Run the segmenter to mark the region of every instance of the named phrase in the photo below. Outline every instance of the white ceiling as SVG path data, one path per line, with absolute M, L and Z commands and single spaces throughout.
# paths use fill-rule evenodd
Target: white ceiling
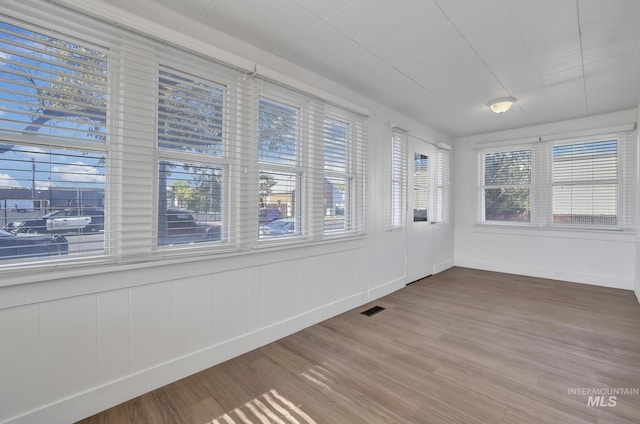
M 640 101 L 640 1 L 636 0 L 180 0 L 152 0 L 160 5 L 247 42 L 329 78 L 449 135 L 455 137 L 584 117 L 637 107 Z M 509 112 L 499 115 L 492 114 L 486 105 L 491 99 L 508 96 L 517 98 L 517 102 Z

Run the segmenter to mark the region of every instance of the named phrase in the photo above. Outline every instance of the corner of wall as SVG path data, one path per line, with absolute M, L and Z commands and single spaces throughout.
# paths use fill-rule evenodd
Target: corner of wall
M 636 201 L 635 205 L 636 213 L 636 231 L 637 233 L 640 222 L 637 221 L 640 213 L 640 131 L 638 127 L 640 124 L 640 105 L 638 105 L 636 117 L 636 171 L 635 179 L 636 193 L 635 191 Z M 636 236 L 636 263 L 635 278 L 634 291 L 640 304 L 640 234 Z

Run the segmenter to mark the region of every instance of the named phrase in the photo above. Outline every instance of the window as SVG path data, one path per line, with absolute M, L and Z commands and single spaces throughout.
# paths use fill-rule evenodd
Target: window
M 277 243 L 304 242 L 345 237 L 363 232 L 364 217 L 364 170 L 365 153 L 363 140 L 365 135 L 363 118 L 343 109 L 328 104 L 321 100 L 269 82 L 261 81 L 257 112 L 258 244 L 265 246 Z
M 436 187 L 436 199 L 435 221 L 439 223 L 448 222 L 449 220 L 449 207 L 450 173 L 450 151 L 446 149 L 438 148 L 437 153 L 437 164 Z
M 36 140 L 42 139 L 72 141 L 84 144 L 105 144 L 108 54 L 106 49 L 59 34 L 51 35 L 43 29 L 29 29 L 3 21 L 0 25 L 0 48 L 3 64 L 0 68 L 0 80 L 3 85 L 0 97 L 2 103 L 1 128 L 2 133 L 23 136 L 30 136 Z
M 157 246 L 168 246 L 222 241 L 228 239 L 228 230 L 224 221 L 227 205 L 225 201 L 226 183 L 225 169 L 229 162 L 219 158 L 225 156 L 224 134 L 225 100 L 226 89 L 224 85 L 162 65 L 160 65 L 158 75 L 157 145 L 162 151 L 162 157 L 159 161 Z M 200 162 L 186 162 L 183 151 L 196 156 Z
M 430 166 L 429 157 L 419 152 L 414 152 L 413 159 L 413 222 L 425 221 L 429 221 L 430 187 Z
M 299 109 L 294 106 L 265 98 L 260 98 L 258 105 L 258 143 L 259 177 L 259 204 L 258 213 L 260 217 L 258 232 L 260 238 L 283 237 L 289 237 L 301 234 L 302 217 L 296 208 L 303 195 L 301 188 L 301 183 L 303 176 L 302 169 L 298 165 L 300 159 L 299 152 Z M 287 221 L 287 226 L 279 225 Z
M 604 229 L 623 230 L 633 227 L 633 207 L 634 203 L 633 174 L 634 146 L 632 132 L 620 132 L 610 135 L 545 141 L 519 148 L 482 149 L 479 153 L 479 186 L 480 222 L 522 224 L 545 228 Z
M 391 155 L 391 194 L 389 216 L 388 222 L 391 228 L 401 228 L 406 226 L 406 197 L 407 175 L 408 133 L 395 127 L 392 132 Z
M 159 168 L 159 185 L 160 189 L 157 246 L 220 241 L 222 238 L 222 220 L 224 175 L 221 167 L 196 163 L 190 163 L 170 161 L 161 161 Z
M 3 11 L 0 28 L 0 223 L 12 232 L 0 232 L 0 268 L 19 270 L 26 263 L 56 262 L 70 267 L 85 263 L 136 263 L 176 255 L 246 251 L 283 243 L 310 243 L 364 233 L 365 199 L 366 117 L 312 95 L 164 42 L 160 42 L 51 3 L 13 3 Z M 30 240 L 23 253 L 15 250 L 16 242 Z
M 325 117 L 324 124 L 324 174 L 323 202 L 324 216 L 324 230 L 326 234 L 341 232 L 352 229 L 352 196 L 353 176 L 351 172 L 352 166 L 350 160 L 351 150 L 350 146 L 351 138 L 351 129 L 349 124 L 336 119 Z
M 552 151 L 553 177 L 552 211 L 554 224 L 580 224 L 609 226 L 618 224 L 619 194 L 618 155 L 618 140 L 607 140 L 553 145 Z
M 278 164 L 292 166 L 297 164 L 298 130 L 298 116 L 299 112 L 296 107 L 267 99 L 262 98 L 259 100 L 258 135 L 258 160 Z
M 106 166 L 108 162 L 107 111 L 109 51 L 103 47 L 56 32 L 50 31 L 6 18 L 0 26 L 0 124 L 0 206 L 3 227 L 10 231 L 0 233 L 0 263 L 64 259 L 105 253 L 108 228 L 105 218 L 105 195 L 108 191 Z
M 508 222 L 516 222 L 527 223 L 531 221 L 531 193 L 532 171 L 532 152 L 530 148 L 520 150 L 509 150 L 494 152 L 486 152 L 480 154 L 482 169 L 481 177 L 480 196 L 482 205 L 481 209 L 483 221 Z
M 159 71 L 158 100 L 158 146 L 162 148 L 204 153 L 218 156 L 223 154 L 223 117 L 225 86 L 161 66 Z

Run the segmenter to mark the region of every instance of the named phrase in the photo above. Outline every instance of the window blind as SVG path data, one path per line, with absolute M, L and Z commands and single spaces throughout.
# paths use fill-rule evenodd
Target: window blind
M 355 167 L 352 161 L 353 154 L 352 145 L 355 138 L 350 123 L 325 115 L 324 124 L 324 166 L 323 193 L 324 227 L 325 234 L 339 233 L 352 230 L 354 223 L 355 200 L 354 195 Z
M 387 221 L 390 228 L 403 228 L 406 224 L 406 206 L 407 174 L 408 136 L 407 132 L 398 128 L 392 129 L 391 150 L 391 188 L 388 217 Z
M 436 202 L 435 221 L 439 223 L 449 222 L 450 218 L 449 216 L 450 212 L 449 208 L 450 196 L 450 150 L 439 148 L 437 150 L 437 164 L 436 187 Z
M 479 183 L 479 222 L 510 223 L 523 223 L 539 227 L 560 228 L 625 230 L 634 226 L 633 201 L 634 197 L 633 178 L 635 147 L 633 141 L 633 132 L 621 132 L 612 134 L 542 141 L 528 146 L 494 148 L 481 150 L 478 155 Z
M 305 166 L 303 150 L 304 136 L 303 124 L 309 116 L 297 96 L 287 96 L 284 89 L 277 90 L 267 84 L 271 92 L 264 90 L 258 101 L 258 144 L 259 178 L 257 182 L 259 187 L 258 234 L 261 239 L 278 239 L 307 236 L 306 220 L 308 216 L 305 206 L 308 196 L 304 183 L 308 176 L 308 171 Z M 273 98 L 264 96 L 270 94 Z
M 258 119 L 258 163 L 260 178 L 259 210 L 261 218 L 259 223 L 260 243 L 312 241 L 358 234 L 364 232 L 364 191 L 366 148 L 366 120 L 362 116 L 314 97 L 263 79 L 258 79 L 259 106 Z M 280 216 L 282 220 L 290 220 L 288 227 L 293 228 L 285 232 L 277 228 L 282 221 L 268 222 L 275 216 Z
M 225 135 L 223 129 L 224 119 L 226 106 L 225 101 L 226 87 L 215 82 L 211 81 L 160 65 L 159 69 L 158 94 L 158 147 L 162 148 L 210 154 L 216 156 L 222 155 L 224 151 L 223 139 Z
M 102 255 L 109 251 L 110 227 L 105 221 L 109 186 L 106 169 L 109 158 L 107 117 L 112 51 L 94 37 L 94 30 L 80 32 L 80 37 L 51 29 L 56 25 L 38 26 L 30 16 L 41 17 L 46 13 L 21 3 L 16 17 L 0 15 L 0 148 L 0 209 L 3 228 L 8 231 L 0 235 L 0 267 L 25 262 L 68 261 L 73 258 Z
M 144 261 L 158 256 L 251 250 L 275 240 L 304 243 L 363 233 L 365 210 L 366 117 L 320 98 L 225 65 L 207 57 L 129 31 L 52 4 L 30 1 L 12 3 L 0 17 L 0 85 L 0 158 L 3 182 L 10 181 L 21 191 L 13 206 L 36 205 L 42 209 L 28 212 L 37 218 L 53 209 L 67 209 L 92 216 L 90 230 L 60 233 L 69 240 L 68 254 L 37 256 L 37 261 L 104 260 L 124 262 Z M 270 234 L 260 230 L 265 223 L 279 220 L 284 226 Z M 1 190 L 0 208 L 10 196 Z M 23 264 L 13 260 L 2 263 Z
M 157 52 L 157 142 L 158 190 L 157 239 L 155 244 L 167 251 L 197 248 L 209 252 L 247 249 L 243 220 L 248 216 L 240 212 L 247 187 L 243 174 L 244 166 L 243 161 L 250 149 L 249 98 L 252 84 L 241 82 L 247 77 L 240 72 L 174 48 L 165 47 Z
M 630 210 L 632 202 L 632 181 L 629 171 L 631 167 L 628 158 L 631 147 L 626 132 L 606 136 L 585 138 L 574 140 L 561 140 L 553 143 L 551 155 L 552 177 L 552 218 L 552 223 L 561 226 L 581 226 L 611 228 L 626 228 L 630 226 L 633 218 Z
M 7 17 L 0 24 L 0 46 L 3 65 L 0 69 L 0 82 L 3 86 L 0 96 L 0 122 L 3 133 L 35 137 L 39 139 L 48 138 L 81 143 L 85 145 L 90 143 L 101 144 L 105 141 L 107 109 L 109 52 L 108 48 Z

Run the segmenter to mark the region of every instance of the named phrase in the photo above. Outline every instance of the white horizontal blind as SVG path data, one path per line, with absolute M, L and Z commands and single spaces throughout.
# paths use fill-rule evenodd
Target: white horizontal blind
M 633 131 L 605 135 L 543 141 L 531 145 L 483 149 L 478 152 L 479 186 L 479 222 L 517 223 L 542 227 L 559 227 L 579 229 L 597 229 L 622 230 L 634 227 L 634 190 L 633 183 L 635 150 Z
M 0 215 L 2 226 L 15 235 L 3 233 L 0 242 L 0 266 L 9 266 L 17 262 L 66 261 L 73 258 L 105 254 L 111 236 L 109 227 L 105 222 L 108 186 L 106 167 L 109 157 L 108 105 L 110 70 L 113 52 L 95 37 L 95 28 L 73 32 L 76 36 L 51 29 L 57 25 L 63 29 L 68 16 L 50 17 L 45 9 L 26 4 L 12 5 L 18 9 L 13 17 L 0 14 L 0 154 Z M 38 18 L 46 18 L 47 26 L 37 26 Z
M 632 180 L 629 172 L 630 166 L 628 158 L 630 149 L 627 134 L 621 133 L 607 136 L 558 141 L 553 143 L 551 160 L 552 166 L 552 224 L 560 226 L 603 228 L 628 228 L 632 219 L 631 207 L 632 201 Z
M 246 78 L 242 73 L 189 53 L 165 46 L 158 54 L 157 93 L 158 206 L 157 245 L 172 249 L 200 247 L 206 251 L 242 249 L 240 240 L 245 237 L 240 231 L 246 224 L 242 217 L 235 214 L 245 189 L 242 160 L 247 154 L 250 141 L 247 108 L 248 84 L 239 84 Z
M 450 199 L 450 151 L 446 149 L 437 148 L 437 164 L 436 187 L 436 212 L 435 221 L 439 223 L 449 222 L 450 218 L 450 210 L 449 205 Z
M 392 129 L 391 150 L 391 186 L 388 224 L 390 228 L 402 228 L 406 226 L 406 205 L 407 173 L 408 135 L 406 131 L 396 128 Z
M 162 148 L 202 153 L 219 156 L 223 154 L 223 124 L 226 106 L 225 101 L 225 87 L 213 81 L 208 80 L 160 65 L 158 91 L 158 146 Z M 190 68 L 190 65 L 182 65 Z
M 222 212 L 225 207 L 223 189 L 227 178 L 222 166 L 206 163 L 210 156 L 220 156 L 224 153 L 223 138 L 224 101 L 225 87 L 215 82 L 160 65 L 158 76 L 158 123 L 157 136 L 159 149 L 168 149 L 159 162 L 158 199 L 158 229 L 157 242 L 158 246 L 222 241 Z M 197 162 L 166 160 L 175 151 L 195 153 Z
M 0 70 L 0 82 L 3 88 L 0 92 L 0 125 L 3 133 L 34 136 L 38 138 L 49 138 L 86 143 L 104 143 L 106 130 L 109 54 L 109 49 L 65 35 L 6 17 L 0 25 L 0 47 L 2 63 Z
M 366 135 L 366 122 L 364 118 L 352 112 L 325 104 L 322 107 L 322 124 L 317 126 L 322 129 L 322 134 L 314 134 L 315 144 L 322 146 L 322 169 L 323 193 L 322 197 L 323 233 L 325 237 L 340 237 L 364 232 L 365 218 L 365 179 L 366 147 L 365 143 Z
M 53 209 L 65 209 L 68 218 L 90 215 L 91 224 L 85 229 L 64 230 L 69 249 L 55 258 L 44 252 L 36 255 L 36 261 L 68 261 L 89 256 L 122 262 L 143 261 L 155 256 L 249 250 L 267 240 L 308 242 L 364 232 L 364 184 L 366 156 L 366 118 L 294 89 L 255 77 L 202 56 L 77 13 L 45 1 L 11 2 L 0 17 L 0 149 L 1 181 L 20 189 L 13 206 L 36 205 L 41 209 L 28 212 L 37 218 Z M 345 217 L 338 229 L 325 234 L 324 181 L 332 185 L 340 195 L 332 198 L 331 218 Z M 268 221 L 290 219 L 289 226 L 267 234 L 259 228 Z M 10 195 L 0 187 L 0 210 Z M 4 224 L 15 221 L 15 212 L 7 211 Z M 1 263 L 20 264 L 25 260 L 12 258 Z
M 258 161 L 273 163 L 286 166 L 296 166 L 298 163 L 298 158 L 300 131 L 299 125 L 300 119 L 300 111 L 298 107 L 264 97 L 260 97 L 258 104 Z
M 327 103 L 317 98 L 268 81 L 258 80 L 259 103 L 258 124 L 259 209 L 260 213 L 259 227 L 260 241 L 264 243 L 319 240 L 362 233 L 364 229 L 364 186 L 366 151 L 365 147 L 366 121 L 362 116 Z
M 305 119 L 298 99 L 281 95 L 272 89 L 263 90 L 258 102 L 257 134 L 258 146 L 257 155 L 259 170 L 258 184 L 259 206 L 258 234 L 261 239 L 281 239 L 306 235 L 305 222 L 306 218 L 303 214 L 303 207 L 307 194 L 303 182 L 307 177 L 302 155 L 303 141 L 302 125 Z
M 352 208 L 351 219 L 353 220 L 351 228 L 354 233 L 360 234 L 365 232 L 366 218 L 366 207 L 367 203 L 366 194 L 366 177 L 368 158 L 367 142 L 368 138 L 366 117 L 351 112 L 349 120 L 351 124 L 352 138 L 351 147 L 352 151 L 351 158 L 352 169 L 351 171 L 354 177 L 352 196 Z
M 354 114 L 332 108 L 327 108 L 324 117 L 324 133 L 323 137 L 324 151 L 324 185 L 323 189 L 324 233 L 328 236 L 337 236 L 364 231 L 364 188 L 366 152 L 364 145 L 365 127 L 365 120 Z

